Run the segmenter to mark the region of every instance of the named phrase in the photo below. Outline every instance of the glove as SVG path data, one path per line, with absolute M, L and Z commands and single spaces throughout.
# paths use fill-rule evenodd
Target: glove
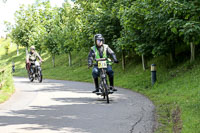
M 88 60 L 88 67 L 92 67 L 92 61 L 90 60 Z
M 41 58 L 40 63 L 41 65 L 43 61 L 43 60 Z
M 119 61 L 118 60 L 114 60 L 114 63 L 119 63 Z
M 119 63 L 119 61 L 117 59 L 115 54 L 111 55 L 113 56 L 114 62 L 115 63 Z

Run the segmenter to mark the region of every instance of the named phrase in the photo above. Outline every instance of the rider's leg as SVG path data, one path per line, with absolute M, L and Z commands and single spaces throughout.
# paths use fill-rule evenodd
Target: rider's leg
M 95 91 L 94 89 L 93 93 L 99 92 L 99 85 L 98 81 L 99 71 L 97 67 L 94 67 L 92 72 L 93 80 L 94 78 L 95 87 Z
M 114 71 L 113 71 L 111 66 L 108 66 L 107 68 L 107 72 L 109 77 L 110 89 L 111 90 L 116 91 L 118 90 L 114 88 Z
M 30 74 L 33 74 L 33 67 L 31 63 L 30 68 Z
M 35 73 L 35 63 L 31 62 L 30 67 L 30 73 L 33 77 Z

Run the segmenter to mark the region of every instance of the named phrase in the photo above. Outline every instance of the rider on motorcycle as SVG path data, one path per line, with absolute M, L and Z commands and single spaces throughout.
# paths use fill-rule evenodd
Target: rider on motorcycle
M 103 36 L 100 34 L 96 34 L 94 37 L 94 44 L 96 44 L 92 47 L 91 48 L 90 52 L 88 56 L 88 66 L 91 67 L 93 63 L 93 60 L 101 58 L 108 58 L 108 54 L 109 56 L 111 55 L 114 60 L 114 63 L 118 63 L 118 61 L 115 54 L 111 48 L 109 48 L 109 46 L 105 44 L 104 45 L 105 40 Z M 92 74 L 94 80 L 95 86 L 95 91 L 94 89 L 93 93 L 98 93 L 99 91 L 99 82 L 98 84 L 99 71 L 98 66 L 94 65 L 96 66 L 93 67 Z M 108 64 L 107 71 L 108 77 L 109 75 L 110 90 L 112 91 L 116 91 L 118 90 L 114 88 L 114 73 L 112 69 L 111 65 Z
M 28 66 L 28 69 L 27 69 L 30 74 L 33 74 L 34 72 L 34 70 L 32 66 L 34 66 L 37 59 L 38 57 L 41 63 L 43 61 L 39 54 L 35 51 L 35 46 L 31 46 L 30 48 L 30 52 L 28 53 L 26 58 L 26 62 Z

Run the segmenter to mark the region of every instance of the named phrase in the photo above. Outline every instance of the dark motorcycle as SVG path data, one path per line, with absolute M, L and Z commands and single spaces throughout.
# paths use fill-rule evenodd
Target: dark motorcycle
M 109 100 L 109 94 L 111 94 L 114 92 L 110 91 L 110 87 L 108 86 L 107 77 L 107 71 L 106 73 L 107 65 L 107 59 L 105 58 L 99 58 L 101 59 L 96 59 L 97 63 L 96 63 L 92 65 L 97 65 L 100 72 L 100 80 L 99 85 L 100 93 L 97 93 L 95 94 L 99 95 L 103 96 L 104 100 L 106 98 L 107 103 L 111 102 Z
M 28 75 L 30 82 L 33 82 L 33 80 L 38 80 L 41 84 L 43 77 L 42 73 L 41 64 L 38 62 L 36 60 L 34 64 L 27 64 L 27 66 L 26 66 L 28 71 Z

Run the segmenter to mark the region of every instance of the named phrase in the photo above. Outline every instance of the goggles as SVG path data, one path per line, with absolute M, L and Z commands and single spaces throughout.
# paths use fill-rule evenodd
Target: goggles
M 97 43 L 99 43 L 103 41 L 103 39 L 97 39 Z

